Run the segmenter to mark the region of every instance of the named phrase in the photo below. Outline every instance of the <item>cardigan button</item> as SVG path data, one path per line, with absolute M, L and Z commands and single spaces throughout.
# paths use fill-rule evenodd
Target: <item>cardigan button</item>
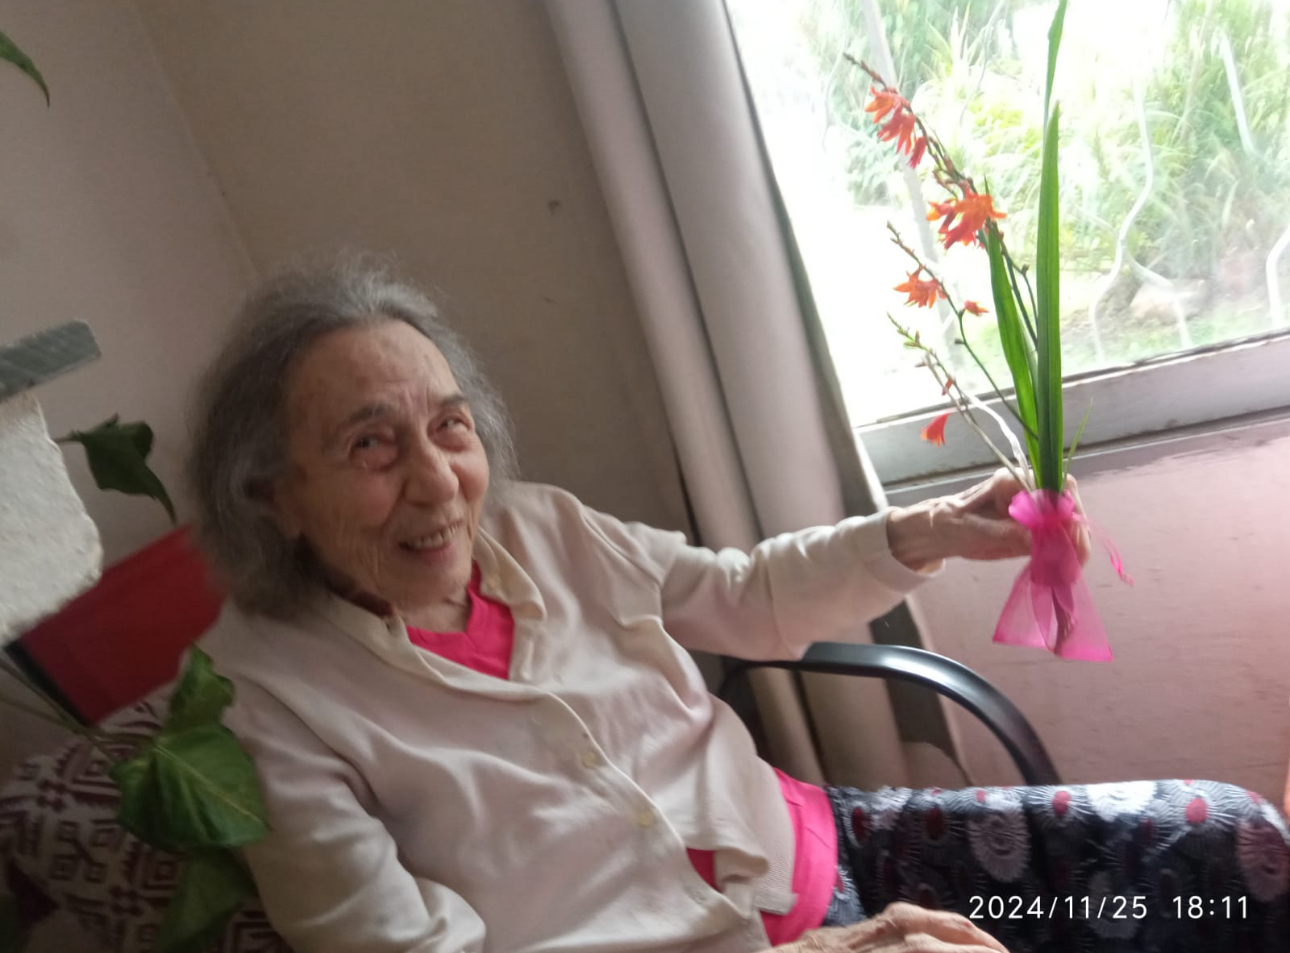
M 587 768 L 595 768 L 600 762 L 598 754 L 592 750 L 586 750 L 581 757 L 582 764 Z
M 639 826 L 643 828 L 650 828 L 655 822 L 655 813 L 651 810 L 642 810 L 637 814 L 636 819 Z

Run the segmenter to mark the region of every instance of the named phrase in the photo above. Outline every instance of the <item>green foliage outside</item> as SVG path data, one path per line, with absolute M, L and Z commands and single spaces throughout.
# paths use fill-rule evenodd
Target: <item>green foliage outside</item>
M 1091 64 L 1078 56 L 1063 58 L 1061 233 L 1067 372 L 1129 361 L 1275 329 L 1264 270 L 1268 255 L 1290 225 L 1290 10 L 1279 0 L 1162 0 L 1156 4 L 1163 55 L 1136 78 L 1143 108 L 1137 108 L 1132 71 L 1141 65 L 1109 57 Z M 1026 24 L 1050 19 L 1054 0 L 878 0 L 897 74 L 891 78 L 945 143 L 960 166 L 971 171 L 1009 215 L 1003 226 L 1013 247 L 1035 247 L 1041 148 L 1041 40 Z M 866 113 L 869 79 L 842 59 L 843 52 L 877 61 L 865 27 L 864 0 L 812 0 L 801 24 L 821 76 L 832 77 L 826 92 L 830 123 L 850 129 L 847 177 L 856 204 L 905 210 L 900 228 L 912 234 L 908 189 L 892 151 L 877 141 Z M 990 320 L 982 319 L 968 337 L 991 369 L 1006 367 Z M 1154 182 L 1128 231 L 1118 271 L 1117 238 L 1146 188 L 1149 170 Z M 1279 261 L 1281 292 L 1290 299 L 1289 251 Z M 1088 15 L 1091 3 L 1072 0 L 1071 16 Z M 1149 169 L 1139 122 L 1146 122 L 1151 156 Z M 1098 342 L 1094 337 L 1089 305 L 1096 304 Z M 966 361 L 956 361 L 967 379 L 975 374 Z M 1116 23 L 1106 22 L 1104 37 L 1115 38 Z

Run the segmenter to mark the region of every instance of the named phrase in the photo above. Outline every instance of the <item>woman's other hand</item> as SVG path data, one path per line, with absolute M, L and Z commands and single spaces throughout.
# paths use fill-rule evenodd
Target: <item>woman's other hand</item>
M 783 953 L 894 953 L 1008 953 L 1005 947 L 961 915 L 929 910 L 907 903 L 894 903 L 873 918 L 852 926 L 821 929 L 809 932 L 794 943 L 774 948 Z
M 908 507 L 894 508 L 888 516 L 888 541 L 893 556 L 904 565 L 919 571 L 935 568 L 944 558 L 955 557 L 979 560 L 996 560 L 1030 555 L 1031 533 L 1008 515 L 1009 504 L 1022 487 L 1008 471 L 1001 469 L 988 479 L 958 494 L 926 500 Z M 1090 534 L 1083 520 L 1071 523 L 1071 537 L 1081 564 L 1087 561 L 1091 547 Z M 1075 497 L 1077 515 L 1084 516 L 1074 478 L 1067 478 L 1067 489 Z

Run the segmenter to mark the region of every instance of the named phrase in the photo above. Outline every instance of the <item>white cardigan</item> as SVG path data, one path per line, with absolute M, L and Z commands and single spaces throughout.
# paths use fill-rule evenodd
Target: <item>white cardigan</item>
M 510 681 L 492 678 L 414 647 L 398 619 L 383 619 L 338 598 L 321 594 L 313 611 L 289 624 L 227 610 L 201 644 L 237 689 L 227 721 L 257 762 L 273 832 L 246 852 L 272 923 L 298 953 L 538 953 L 680 951 L 746 953 L 769 946 L 757 910 L 785 911 L 792 902 L 793 832 L 777 782 L 734 712 L 709 694 L 685 647 L 746 658 L 799 657 L 812 642 L 853 638 L 925 577 L 895 562 L 887 546 L 884 515 L 768 539 L 749 554 L 689 547 L 681 534 L 613 520 L 556 488 L 515 483 L 484 518 L 475 548 L 483 592 L 510 605 L 516 623 Z M 704 884 L 688 861 L 686 847 L 715 851 L 719 892 Z

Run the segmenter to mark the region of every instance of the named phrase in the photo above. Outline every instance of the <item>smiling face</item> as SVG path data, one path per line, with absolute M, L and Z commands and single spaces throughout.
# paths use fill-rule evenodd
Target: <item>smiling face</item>
M 471 573 L 473 544 L 489 480 L 488 461 L 468 406 L 444 357 L 431 341 L 404 321 L 382 320 L 373 324 L 329 333 L 312 344 L 292 368 L 285 392 L 289 468 L 272 488 L 272 506 L 280 529 L 291 539 L 304 539 L 337 588 L 349 598 L 397 613 L 405 619 L 443 632 L 460 628 L 469 604 L 466 589 Z

